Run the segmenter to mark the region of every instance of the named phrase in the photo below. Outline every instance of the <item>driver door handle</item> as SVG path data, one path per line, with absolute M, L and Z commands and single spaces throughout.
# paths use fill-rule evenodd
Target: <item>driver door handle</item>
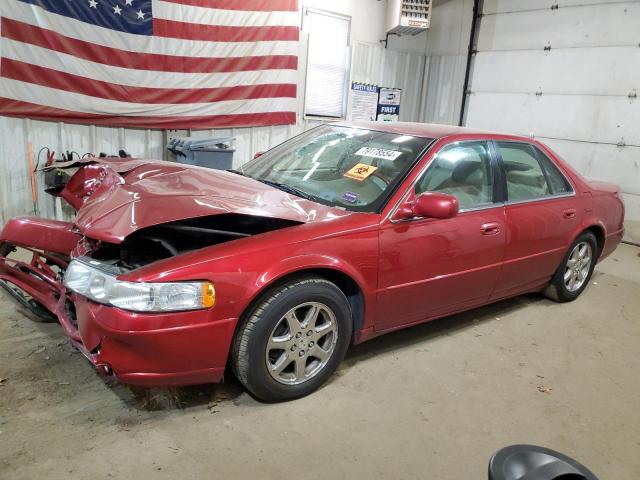
M 495 235 L 499 233 L 500 231 L 500 224 L 497 222 L 488 222 L 490 223 L 486 223 L 481 226 L 481 233 L 484 235 Z

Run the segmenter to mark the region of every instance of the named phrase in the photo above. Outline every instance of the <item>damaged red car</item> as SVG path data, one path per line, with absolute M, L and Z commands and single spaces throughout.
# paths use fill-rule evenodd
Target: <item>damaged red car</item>
M 219 382 L 229 368 L 254 396 L 269 402 L 296 398 L 316 390 L 334 371 L 350 346 L 381 334 L 527 292 L 543 292 L 557 302 L 573 301 L 585 288 L 597 262 L 612 252 L 622 239 L 624 209 L 617 186 L 582 178 L 545 145 L 533 139 L 436 125 L 363 123 L 319 126 L 279 145 L 234 171 L 218 171 L 161 161 L 92 158 L 53 166 L 73 174 L 65 185 L 54 192 L 78 210 L 73 223 L 25 216 L 8 221 L 0 235 L 0 277 L 3 287 L 37 316 L 58 320 L 72 342 L 99 370 L 126 383 L 151 386 Z M 16 248 L 29 250 L 32 261 L 21 261 Z

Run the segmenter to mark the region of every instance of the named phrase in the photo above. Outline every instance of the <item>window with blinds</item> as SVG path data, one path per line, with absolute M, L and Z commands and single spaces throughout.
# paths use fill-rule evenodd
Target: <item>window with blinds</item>
M 304 31 L 309 34 L 304 109 L 304 115 L 309 116 L 340 118 L 344 118 L 346 111 L 346 98 L 348 85 L 350 57 L 349 53 L 350 17 L 324 11 L 307 8 L 304 13 L 303 26 Z

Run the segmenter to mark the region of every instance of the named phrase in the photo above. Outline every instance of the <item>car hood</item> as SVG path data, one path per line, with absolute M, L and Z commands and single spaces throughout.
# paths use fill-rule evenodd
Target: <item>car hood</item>
M 350 214 L 345 211 L 303 199 L 235 173 L 161 161 L 139 160 L 92 159 L 84 162 L 69 162 L 55 167 L 61 168 L 80 167 L 69 183 L 65 190 L 75 188 L 84 200 L 78 210 L 75 223 L 81 233 L 90 238 L 111 243 L 121 243 L 128 235 L 142 228 L 178 220 L 231 213 L 284 219 L 302 223 L 322 221 Z

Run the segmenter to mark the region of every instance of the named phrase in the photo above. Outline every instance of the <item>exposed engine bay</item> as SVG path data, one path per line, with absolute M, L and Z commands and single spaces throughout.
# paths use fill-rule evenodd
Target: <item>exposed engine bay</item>
M 219 215 L 182 220 L 156 225 L 139 230 L 130 235 L 119 245 L 100 241 L 89 255 L 93 258 L 111 265 L 121 273 L 138 268 L 153 262 L 195 250 L 299 224 L 299 222 L 289 220 L 228 213 Z

